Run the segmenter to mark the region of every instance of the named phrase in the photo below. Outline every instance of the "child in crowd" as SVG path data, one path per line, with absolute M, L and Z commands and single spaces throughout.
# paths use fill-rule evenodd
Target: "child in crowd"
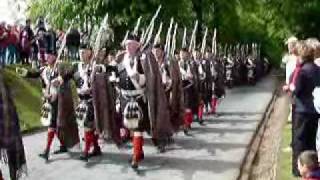
M 303 180 L 320 180 L 320 169 L 318 161 L 317 153 L 314 151 L 305 151 L 301 153 L 298 159 L 298 168 Z

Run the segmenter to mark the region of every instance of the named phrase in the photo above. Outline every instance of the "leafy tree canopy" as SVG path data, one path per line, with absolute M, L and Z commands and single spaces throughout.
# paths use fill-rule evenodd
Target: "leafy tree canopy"
M 72 19 L 76 19 L 77 25 L 84 29 L 89 25 L 93 26 L 98 24 L 107 12 L 111 19 L 111 25 L 114 30 L 117 43 L 121 41 L 127 29 L 129 28 L 133 29 L 137 19 L 142 15 L 142 25 L 147 26 L 154 13 L 160 4 L 163 6 L 157 23 L 158 25 L 160 20 L 164 22 L 164 27 L 168 27 L 172 16 L 178 24 L 181 32 L 183 25 L 187 27 L 190 34 L 195 20 L 198 19 L 201 26 L 199 26 L 198 37 L 202 34 L 205 26 L 209 27 L 211 36 L 214 28 L 218 28 L 218 41 L 222 43 L 229 43 L 234 44 L 239 42 L 246 43 L 257 42 L 262 45 L 262 53 L 270 58 L 274 64 L 279 64 L 284 47 L 284 40 L 291 35 L 295 35 L 302 38 L 319 36 L 320 16 L 320 1 L 316 0 L 305 1 L 301 0 L 230 0 L 226 1 L 216 0 L 133 0 L 130 1 L 126 0 L 35 0 L 30 2 L 30 8 L 28 12 L 31 19 L 35 20 L 40 16 L 46 17 L 52 25 L 58 28 L 66 28 Z

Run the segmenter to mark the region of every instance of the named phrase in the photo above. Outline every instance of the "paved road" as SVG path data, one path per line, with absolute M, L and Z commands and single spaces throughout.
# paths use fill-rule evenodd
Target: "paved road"
M 115 180 L 135 180 L 139 179 L 154 180 L 235 180 L 239 174 L 239 169 L 249 143 L 257 126 L 262 119 L 262 116 L 268 104 L 272 97 L 272 93 L 275 88 L 275 80 L 272 78 L 266 78 L 254 87 L 243 87 L 230 90 L 219 108 L 220 117 L 206 116 L 206 126 L 201 127 L 197 124 L 194 124 L 191 138 L 187 137 L 180 133 L 175 137 L 176 141 L 167 153 L 163 154 L 158 154 L 156 150 L 151 144 L 150 140 L 146 140 L 145 155 L 145 160 L 141 165 L 139 174 L 132 171 L 127 162 L 130 156 L 130 150 L 123 150 L 119 151 L 114 145 L 104 144 L 103 147 L 104 154 L 102 158 L 92 159 L 86 164 L 77 160 L 79 154 L 79 150 L 74 150 L 74 152 L 68 155 L 51 156 L 52 161 L 46 165 L 44 161 L 38 158 L 37 154 L 42 151 L 46 138 L 45 133 L 41 133 L 24 137 L 28 161 L 29 175 L 26 179 L 35 180 L 100 180 L 104 179 Z

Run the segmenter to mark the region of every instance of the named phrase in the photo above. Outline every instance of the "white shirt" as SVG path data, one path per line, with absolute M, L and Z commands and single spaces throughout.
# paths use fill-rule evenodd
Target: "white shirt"
M 286 84 L 289 84 L 290 82 L 290 78 L 295 69 L 298 58 L 296 55 L 289 54 L 285 55 L 282 59 L 282 62 L 285 63 L 286 63 Z

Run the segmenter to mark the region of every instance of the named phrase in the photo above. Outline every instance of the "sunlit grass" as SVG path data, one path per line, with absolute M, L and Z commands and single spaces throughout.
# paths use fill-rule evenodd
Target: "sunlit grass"
M 282 140 L 280 152 L 281 152 L 279 160 L 278 168 L 278 172 L 277 179 L 280 180 L 299 180 L 299 178 L 295 178 L 292 174 L 292 151 L 290 146 L 291 140 L 291 123 L 287 123 L 283 130 L 282 136 Z
M 4 72 L 5 82 L 9 87 L 14 100 L 15 105 L 19 116 L 21 128 L 24 131 L 39 127 L 41 126 L 40 121 L 41 94 L 40 81 L 36 79 L 34 80 L 23 78 L 18 76 L 15 71 L 15 67 L 13 66 L 5 69 Z

